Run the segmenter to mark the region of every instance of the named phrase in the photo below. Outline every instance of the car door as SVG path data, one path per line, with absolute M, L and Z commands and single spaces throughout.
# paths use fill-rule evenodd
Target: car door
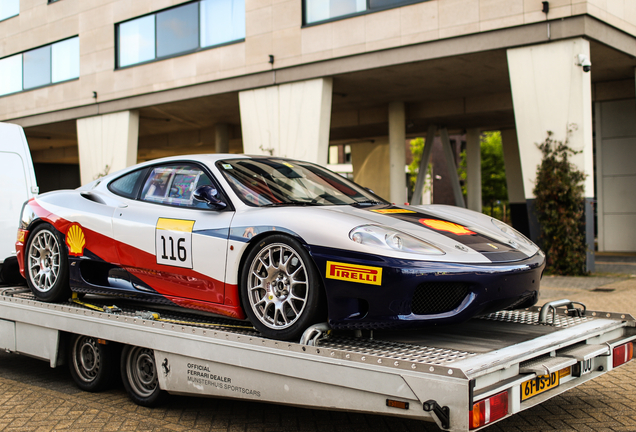
M 181 305 L 187 300 L 221 304 L 225 303 L 225 268 L 229 227 L 234 214 L 231 208 L 220 211 L 213 210 L 205 203 L 194 200 L 193 191 L 201 185 L 216 185 L 203 167 L 193 163 L 171 163 L 151 167 L 137 199 L 130 202 L 128 206 L 115 212 L 113 218 L 113 228 L 121 264 L 132 276 L 134 286 L 140 291 L 159 296 Z

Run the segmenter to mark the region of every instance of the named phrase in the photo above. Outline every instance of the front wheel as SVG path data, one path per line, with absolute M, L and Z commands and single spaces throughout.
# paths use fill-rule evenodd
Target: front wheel
M 67 248 L 63 237 L 52 225 L 45 223 L 38 226 L 31 232 L 26 246 L 25 269 L 27 284 L 37 299 L 50 302 L 65 300 L 70 297 L 68 259 Z
M 306 328 L 324 319 L 319 277 L 309 254 L 298 241 L 286 236 L 276 234 L 263 239 L 249 252 L 243 268 L 240 287 L 243 308 L 254 327 L 267 337 L 282 340 L 298 340 Z
M 158 382 L 157 368 L 156 367 L 154 353 L 151 349 L 127 345 L 123 350 L 121 358 L 121 373 L 123 383 L 130 398 L 137 404 L 143 406 L 150 407 L 158 405 L 165 394 L 160 388 Z
M 93 392 L 97 392 L 106 388 L 111 382 L 114 361 L 112 350 L 112 346 L 108 345 L 104 342 L 92 337 L 77 335 L 73 337 L 70 347 L 69 354 L 70 361 L 69 364 L 70 371 L 73 379 L 79 388 L 85 391 Z

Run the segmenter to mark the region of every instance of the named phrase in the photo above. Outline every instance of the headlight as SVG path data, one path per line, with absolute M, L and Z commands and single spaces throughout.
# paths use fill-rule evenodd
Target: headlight
M 534 246 L 534 243 L 518 231 L 506 224 L 498 220 L 493 218 L 492 223 L 509 238 L 519 243 L 525 244 L 530 246 Z
M 357 243 L 406 253 L 432 255 L 445 255 L 444 251 L 424 241 L 399 231 L 390 228 L 373 225 L 365 225 L 354 228 L 349 234 L 350 239 Z

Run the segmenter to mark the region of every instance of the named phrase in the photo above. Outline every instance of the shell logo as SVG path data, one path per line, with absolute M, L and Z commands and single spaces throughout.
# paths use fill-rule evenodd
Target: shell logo
M 438 231 L 444 231 L 452 233 L 459 236 L 464 235 L 472 235 L 477 234 L 469 230 L 465 227 L 461 225 L 451 222 L 433 219 L 420 219 L 419 222 L 428 227 Z
M 85 237 L 80 225 L 74 224 L 69 229 L 66 236 L 66 242 L 69 248 L 69 254 L 75 256 L 82 256 L 85 243 Z

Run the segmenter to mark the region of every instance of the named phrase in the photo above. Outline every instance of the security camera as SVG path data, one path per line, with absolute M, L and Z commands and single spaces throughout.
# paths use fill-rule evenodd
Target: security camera
M 591 70 L 592 64 L 590 60 L 587 55 L 583 54 L 578 54 L 576 60 L 576 65 L 581 66 L 584 72 L 588 72 Z

